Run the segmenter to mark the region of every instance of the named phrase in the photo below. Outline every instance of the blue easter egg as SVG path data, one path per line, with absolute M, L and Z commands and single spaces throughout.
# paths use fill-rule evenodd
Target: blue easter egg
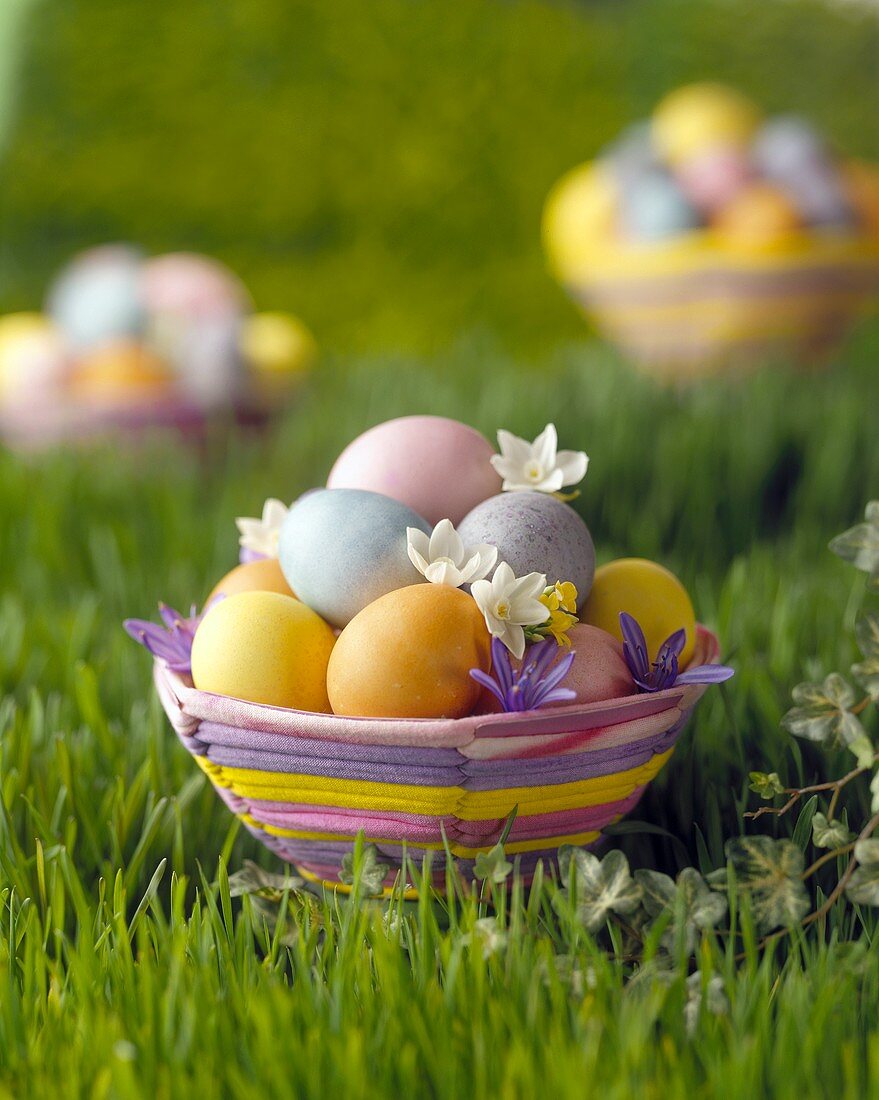
M 532 572 L 545 573 L 548 585 L 569 580 L 577 587 L 579 603 L 584 602 L 591 589 L 595 568 L 595 551 L 590 532 L 581 517 L 567 504 L 548 494 L 537 492 L 505 492 L 487 499 L 473 509 L 456 528 L 466 547 L 486 543 L 498 547 L 498 561 L 506 561 L 518 578 Z
M 141 291 L 141 259 L 135 250 L 122 245 L 97 248 L 75 258 L 59 275 L 49 289 L 47 310 L 74 350 L 83 351 L 112 341 L 136 338 L 142 331 L 145 315 Z
M 650 121 L 642 121 L 627 128 L 613 144 L 609 146 L 605 154 L 606 161 L 620 190 L 624 192 L 641 181 L 644 176 L 661 169 L 661 165 L 652 140 Z
M 627 233 L 638 240 L 652 241 L 691 230 L 699 226 L 700 222 L 698 213 L 673 178 L 665 172 L 654 171 L 645 175 L 631 187 L 623 197 L 622 210 L 622 224 Z
M 425 580 L 408 559 L 406 527 L 415 527 L 429 534 L 432 528 L 424 519 L 404 504 L 378 493 L 355 489 L 321 489 L 309 493 L 293 504 L 280 531 L 279 556 L 282 572 L 298 598 L 334 626 L 342 628 L 365 607 L 387 593 Z

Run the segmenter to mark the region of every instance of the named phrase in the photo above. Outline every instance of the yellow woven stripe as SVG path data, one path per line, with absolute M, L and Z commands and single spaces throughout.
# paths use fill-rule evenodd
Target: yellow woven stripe
M 668 751 L 635 768 L 607 776 L 554 785 L 509 788 L 491 791 L 469 791 L 459 787 L 436 787 L 347 780 L 223 767 L 199 757 L 199 763 L 215 784 L 229 789 L 243 798 L 352 809 L 456 816 L 463 820 L 490 820 L 507 814 L 518 804 L 520 814 L 536 814 L 592 806 L 624 799 L 655 776 L 674 750 Z
M 508 853 L 520 853 L 558 847 L 567 844 L 582 846 L 594 842 L 600 835 L 599 831 L 592 830 L 578 833 L 508 842 L 503 846 Z M 270 835 L 306 841 L 342 843 L 355 843 L 356 834 L 345 834 L 292 830 L 262 823 L 248 814 L 240 814 L 240 819 Z M 470 847 L 457 843 L 449 842 L 449 848 L 454 855 L 461 858 L 474 858 L 478 853 L 489 851 L 494 842 L 475 847 Z M 409 846 L 432 851 L 444 851 L 444 845 L 440 842 L 428 842 L 412 841 Z M 402 842 L 385 838 L 364 837 L 365 842 L 377 845 L 402 844 Z
M 809 234 L 795 234 L 763 251 L 741 249 L 709 230 L 681 235 L 661 244 L 628 246 L 619 241 L 589 242 L 577 259 L 569 257 L 565 263 L 556 265 L 562 281 L 590 283 L 596 280 L 641 278 L 726 270 L 741 272 L 805 272 L 825 266 L 874 267 L 879 263 L 879 244 L 872 240 L 856 239 L 821 239 Z

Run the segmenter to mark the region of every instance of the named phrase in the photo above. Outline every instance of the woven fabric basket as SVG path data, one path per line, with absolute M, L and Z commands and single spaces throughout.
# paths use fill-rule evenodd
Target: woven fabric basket
M 341 862 L 361 833 L 391 869 L 385 884 L 390 887 L 406 855 L 420 865 L 426 851 L 442 853 L 446 841 L 465 876 L 472 872 L 474 857 L 495 845 L 512 810 L 519 808 L 505 850 L 517 860 L 523 878 L 529 881 L 538 860 L 551 862 L 562 844 L 589 846 L 598 842 L 602 829 L 629 813 L 670 755 L 688 716 L 705 685 L 690 685 L 588 705 L 575 704 L 521 714 L 490 714 L 455 720 L 356 719 L 282 709 L 202 692 L 156 659 L 153 679 L 173 728 L 232 812 L 270 849 L 307 878 L 339 887 Z M 693 665 L 717 662 L 719 644 L 711 633 L 699 626 Z
M 820 362 L 845 336 L 855 322 L 876 310 L 879 303 L 879 243 L 853 238 L 798 234 L 768 250 L 743 251 L 708 231 L 690 233 L 667 243 L 640 246 L 605 243 L 556 271 L 568 293 L 604 335 L 638 367 L 665 380 L 676 381 L 750 367 L 770 361 Z

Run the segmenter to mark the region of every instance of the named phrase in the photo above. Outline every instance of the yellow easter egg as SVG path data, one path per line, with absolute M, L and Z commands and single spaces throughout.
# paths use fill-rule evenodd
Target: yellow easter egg
M 317 353 L 317 347 L 313 336 L 301 320 L 291 314 L 279 311 L 254 313 L 243 321 L 240 340 L 242 353 L 247 363 L 256 370 L 271 375 L 296 374 L 306 372 L 313 366 Z
M 20 312 L 0 317 L 0 399 L 18 395 L 39 397 L 62 378 L 66 364 L 62 336 L 48 317 L 35 312 Z
M 657 563 L 644 559 L 626 558 L 612 561 L 597 569 L 591 591 L 580 616 L 582 621 L 599 628 L 622 640 L 619 618 L 620 612 L 626 612 L 637 620 L 644 632 L 651 661 L 655 658 L 659 648 L 670 635 L 681 628 L 686 630 L 686 643 L 680 658 L 682 668 L 689 662 L 695 647 L 695 614 L 689 595 L 679 580 L 668 570 Z
M 561 275 L 576 267 L 603 241 L 614 235 L 617 212 L 617 191 L 609 169 L 604 165 L 590 163 L 576 168 L 566 174 L 553 188 L 546 202 L 543 218 L 544 245 L 552 263 Z
M 760 118 L 759 111 L 749 99 L 737 91 L 722 84 L 708 82 L 684 86 L 668 94 L 655 109 L 652 121 L 652 131 L 656 147 L 660 154 L 672 164 L 679 164 L 691 157 L 716 145 L 743 146 L 749 143 L 755 132 Z
M 352 619 L 339 636 L 329 664 L 327 682 L 329 697 L 334 713 L 348 716 L 416 718 L 459 718 L 473 712 L 480 695 L 480 687 L 468 674 L 475 667 L 487 672 L 490 666 L 490 637 L 483 617 L 472 597 L 458 589 L 436 584 L 419 584 L 392 591 L 367 606 Z
M 208 611 L 196 631 L 191 656 L 193 684 L 200 690 L 280 707 L 326 713 L 330 710 L 326 687 L 327 667 L 335 640 L 332 630 L 317 614 L 296 599 L 276 592 L 251 591 L 238 593 L 218 602 Z
M 227 573 L 215 586 L 205 602 L 206 606 L 219 595 L 228 597 L 241 592 L 256 591 L 274 592 L 291 597 L 296 597 L 283 575 L 278 558 L 264 558 L 240 564 Z

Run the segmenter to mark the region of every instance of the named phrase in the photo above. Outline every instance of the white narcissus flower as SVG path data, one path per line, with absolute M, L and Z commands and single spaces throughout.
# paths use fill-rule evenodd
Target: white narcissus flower
M 416 569 L 432 583 L 457 587 L 485 578 L 497 562 L 497 547 L 485 544 L 465 548 L 462 540 L 449 519 L 443 519 L 436 526 L 430 536 L 416 528 L 407 528 L 407 545 L 408 555 Z
M 504 430 L 499 430 L 497 436 L 501 454 L 492 456 L 491 461 L 495 469 L 503 478 L 502 490 L 507 491 L 535 491 L 549 493 L 559 492 L 563 487 L 576 485 L 584 478 L 588 465 L 588 456 L 582 451 L 557 451 L 557 431 L 553 424 L 548 424 L 542 433 L 531 443 Z
M 235 522 L 240 534 L 239 544 L 242 548 L 256 554 L 272 558 L 278 558 L 278 545 L 281 526 L 288 513 L 288 508 L 281 500 L 270 498 L 264 502 L 261 518 L 245 517 L 236 518 Z
M 471 593 L 483 615 L 490 633 L 501 640 L 517 659 L 522 658 L 525 648 L 524 627 L 542 625 L 550 616 L 549 608 L 539 600 L 546 586 L 546 575 L 534 572 L 517 579 L 510 566 L 503 561 L 497 568 L 492 580 L 478 580 L 471 585 Z

